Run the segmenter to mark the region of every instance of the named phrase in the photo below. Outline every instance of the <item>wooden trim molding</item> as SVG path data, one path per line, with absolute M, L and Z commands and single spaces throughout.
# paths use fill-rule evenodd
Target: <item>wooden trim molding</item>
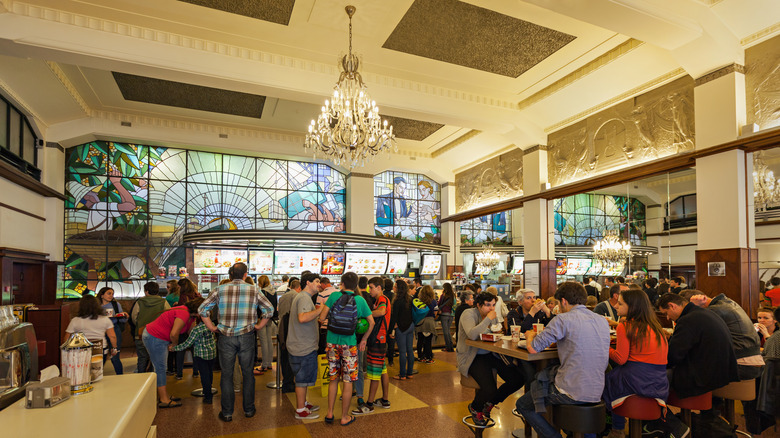
M 32 191 L 45 197 L 52 197 L 60 199 L 64 201 L 66 198 L 64 194 L 60 193 L 28 175 L 23 174 L 9 164 L 4 162 L 0 161 L 0 176 L 20 186 Z
M 28 216 L 37 219 L 41 221 L 46 221 L 46 218 L 41 216 L 36 215 L 13 206 L 0 202 L 0 206 L 1 208 L 5 208 Z

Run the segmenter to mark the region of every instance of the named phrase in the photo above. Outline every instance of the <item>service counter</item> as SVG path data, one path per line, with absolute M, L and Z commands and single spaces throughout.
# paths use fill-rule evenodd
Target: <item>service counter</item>
M 25 399 L 20 400 L 0 412 L 0 435 L 13 438 L 66 437 L 93 438 L 154 438 L 156 434 L 156 427 L 151 427 L 157 411 L 156 394 L 156 377 L 154 373 L 131 374 L 115 376 L 106 376 L 99 382 L 93 384 L 94 390 L 89 393 L 72 397 L 68 400 L 51 408 L 29 409 L 24 408 Z

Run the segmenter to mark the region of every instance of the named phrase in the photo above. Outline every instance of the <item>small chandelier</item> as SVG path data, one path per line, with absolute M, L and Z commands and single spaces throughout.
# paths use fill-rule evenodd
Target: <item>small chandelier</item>
M 500 260 L 500 256 L 494 252 L 492 244 L 482 244 L 482 252 L 475 254 L 475 261 L 478 266 L 491 270 L 495 268 L 498 264 Z
M 604 262 L 613 263 L 620 263 L 630 257 L 631 253 L 631 245 L 627 242 L 618 240 L 617 232 L 613 230 L 607 232 L 604 238 L 598 241 L 593 248 L 593 253 L 594 257 Z
M 350 168 L 364 165 L 366 159 L 371 158 L 393 146 L 397 152 L 392 126 L 388 126 L 387 120 L 381 121 L 376 102 L 371 100 L 367 92 L 367 88 L 358 72 L 359 60 L 352 52 L 352 17 L 357 9 L 353 6 L 347 6 L 345 9 L 349 18 L 349 54 L 344 56 L 341 61 L 342 71 L 330 101 L 326 100 L 317 121 L 312 120 L 303 147 L 313 149 L 315 160 L 318 153 L 330 158 L 338 165 L 342 163 L 348 164 Z
M 760 152 L 754 153 L 753 173 L 754 195 L 754 205 L 756 210 L 765 210 L 770 206 L 780 204 L 780 182 L 775 176 L 772 170 L 769 169 Z

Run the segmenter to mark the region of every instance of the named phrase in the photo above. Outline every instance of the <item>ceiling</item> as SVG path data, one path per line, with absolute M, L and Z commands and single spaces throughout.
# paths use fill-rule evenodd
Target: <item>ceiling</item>
M 512 148 L 544 144 L 548 133 L 600 109 L 607 103 L 623 100 L 687 74 L 697 77 L 730 63 L 744 63 L 744 48 L 780 34 L 780 11 L 775 0 L 487 0 L 339 0 L 184 0 L 0 0 L 0 90 L 30 116 L 44 139 L 70 146 L 95 137 L 289 157 L 309 157 L 301 146 L 306 129 L 335 85 L 339 72 L 338 61 L 348 50 L 348 19 L 343 7 L 349 2 L 358 8 L 353 20 L 353 50 L 360 55 L 362 76 L 381 113 L 397 124 L 398 150 L 391 160 L 396 170 L 421 169 L 441 182 L 454 181 L 454 173 Z M 366 166 L 364 173 L 388 168 L 387 159 Z M 222 111 L 219 105 L 197 105 L 198 99 L 238 108 L 243 111 Z M 116 78 L 137 78 L 119 85 Z

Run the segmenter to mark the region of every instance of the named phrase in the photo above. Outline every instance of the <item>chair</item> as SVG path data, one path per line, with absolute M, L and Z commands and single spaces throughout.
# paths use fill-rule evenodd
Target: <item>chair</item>
M 692 422 L 691 415 L 691 410 L 708 410 L 712 408 L 712 392 L 708 392 L 703 394 L 686 398 L 679 398 L 673 390 L 670 390 L 669 396 L 667 401 L 667 405 L 674 406 L 681 409 L 683 416 L 683 421 L 687 426 L 691 427 Z
M 755 379 L 732 382 L 725 386 L 712 391 L 713 396 L 723 398 L 724 400 L 724 417 L 730 425 L 735 426 L 735 400 L 746 401 L 751 401 L 756 398 Z M 745 432 L 736 430 L 736 432 L 747 436 L 751 436 Z
M 629 438 L 641 438 L 642 434 L 642 421 L 648 421 L 655 420 L 661 417 L 662 413 L 661 408 L 655 399 L 633 395 L 625 399 L 621 405 L 613 409 L 613 414 L 625 417 L 629 420 Z
M 492 427 L 496 424 L 493 419 L 489 419 L 487 424 L 483 426 L 476 425 L 473 421 L 471 414 L 463 417 L 462 421 L 474 434 L 475 438 L 481 438 L 484 430 L 485 429 Z M 466 376 L 460 375 L 460 384 L 465 388 L 471 388 L 475 390 L 479 390 L 479 384 L 470 376 Z
M 605 427 L 606 407 L 603 402 L 588 404 L 575 404 L 552 405 L 553 413 L 553 422 L 555 426 L 561 429 L 572 432 L 575 438 L 582 438 L 587 433 L 600 433 Z

